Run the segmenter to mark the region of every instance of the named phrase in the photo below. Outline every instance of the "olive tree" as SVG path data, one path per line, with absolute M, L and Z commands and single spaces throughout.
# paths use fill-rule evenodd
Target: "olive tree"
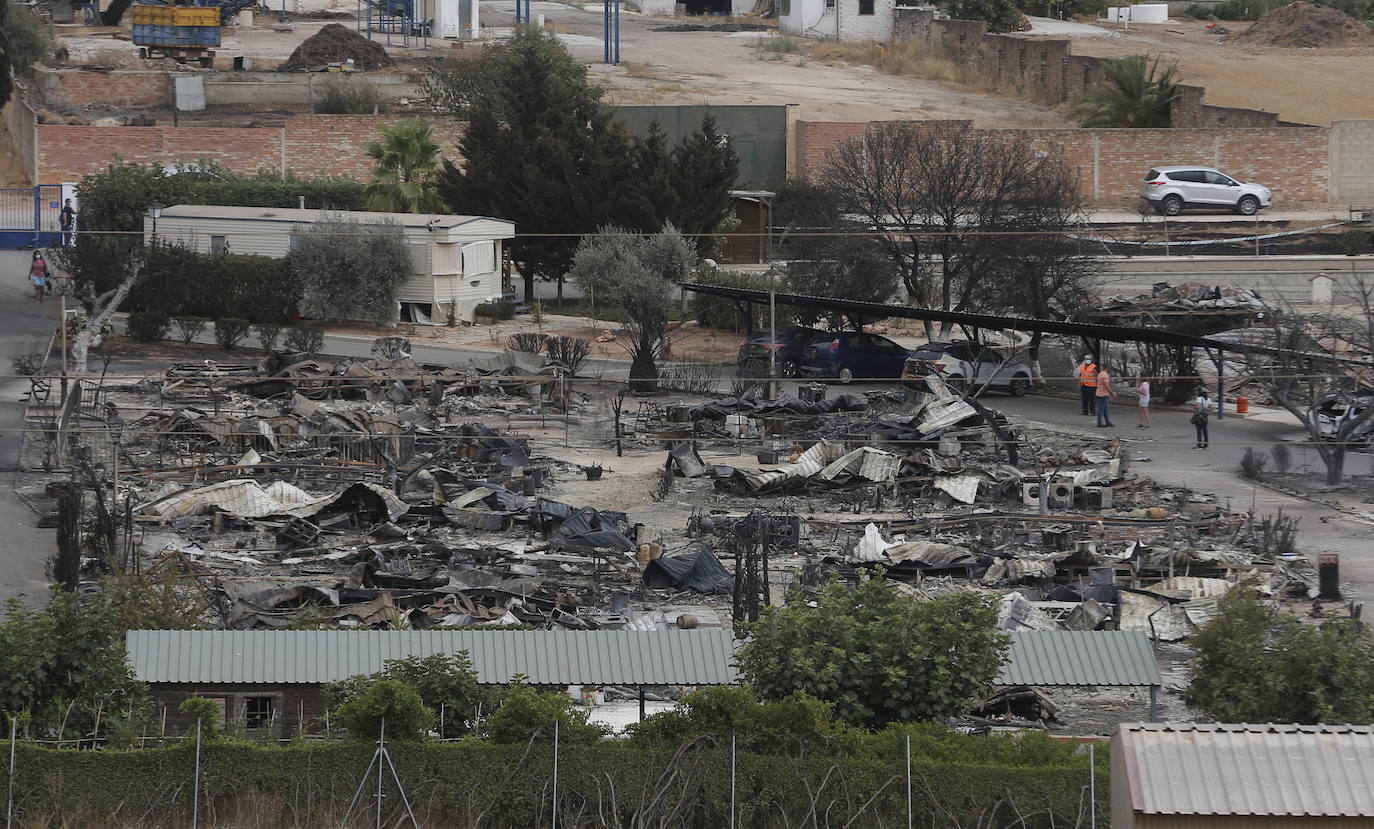
M 293 249 L 288 257 L 293 272 L 302 285 L 301 311 L 307 316 L 323 320 L 362 320 L 383 324 L 393 321 L 400 290 L 413 272 L 402 228 L 396 223 L 363 223 L 336 216 L 327 220 L 298 227 L 295 232 Z
M 695 264 L 694 247 L 670 224 L 662 233 L 642 236 L 615 226 L 604 226 L 595 235 L 584 237 L 574 255 L 570 273 L 575 283 L 585 292 L 608 306 L 622 308 L 625 317 L 623 345 L 631 357 L 630 384 L 635 390 L 652 391 L 657 387 L 658 369 L 657 360 L 663 346 L 674 284 L 687 278 Z

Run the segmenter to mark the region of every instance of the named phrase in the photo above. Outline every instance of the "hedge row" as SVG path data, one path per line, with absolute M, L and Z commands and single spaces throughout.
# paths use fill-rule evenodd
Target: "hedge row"
M 131 293 L 124 307 L 131 311 L 158 311 L 169 317 L 238 318 L 254 323 L 287 323 L 295 317 L 302 294 L 302 282 L 293 272 L 287 260 L 239 254 L 217 255 L 198 254 L 177 246 L 158 246 L 150 250 L 148 275 Z
M 666 825 L 715 829 L 730 824 L 730 760 L 728 740 L 706 738 L 675 750 L 642 750 L 620 743 L 562 746 L 559 755 L 558 800 L 559 824 L 573 826 Z M 92 827 L 189 825 L 194 746 L 130 751 L 76 751 L 19 746 L 14 792 L 17 815 L 23 820 Z M 294 743 L 282 747 L 232 742 L 203 744 L 200 813 L 204 824 L 241 826 L 338 825 L 373 756 L 373 743 Z M 389 753 L 422 826 L 444 827 L 522 827 L 548 825 L 551 819 L 553 754 L 551 745 L 494 745 L 473 740 L 456 743 L 390 744 Z M 906 825 L 905 759 L 896 751 L 890 757 L 864 758 L 738 754 L 735 797 L 738 825 L 756 827 L 814 825 L 866 827 Z M 914 758 L 911 790 L 917 826 L 979 825 L 1041 827 L 1079 825 L 1087 810 L 1088 763 L 1068 768 L 1018 768 L 940 764 Z M 1108 786 L 1103 762 L 1098 764 L 1099 822 L 1107 812 Z M 400 802 L 388 778 L 385 810 L 393 824 Z M 365 815 L 374 807 L 375 777 L 362 796 Z

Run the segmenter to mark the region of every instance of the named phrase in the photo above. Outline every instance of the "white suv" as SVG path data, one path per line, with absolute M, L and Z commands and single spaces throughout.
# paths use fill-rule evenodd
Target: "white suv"
M 1240 182 L 1212 168 L 1180 165 L 1156 167 L 1148 172 L 1142 184 L 1141 197 L 1159 212 L 1170 216 L 1177 215 L 1186 207 L 1224 207 L 1245 215 L 1254 215 L 1259 209 L 1271 206 L 1271 190 L 1258 184 Z

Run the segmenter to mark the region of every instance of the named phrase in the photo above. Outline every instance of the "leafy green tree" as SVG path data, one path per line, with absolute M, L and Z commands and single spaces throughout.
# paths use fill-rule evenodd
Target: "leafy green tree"
M 49 54 L 54 40 L 52 26 L 23 5 L 4 3 L 0 5 L 0 107 L 7 103 L 13 92 L 11 73 L 17 77 L 27 77 L 34 63 L 41 60 Z
M 744 626 L 745 643 L 736 657 L 743 676 L 763 700 L 779 700 L 799 691 L 833 704 L 838 720 L 870 729 L 890 723 L 937 719 L 959 714 L 993 681 L 1004 660 L 1008 638 L 995 629 L 996 611 L 989 598 L 964 592 L 927 601 L 905 596 L 878 574 L 851 592 L 844 583 L 833 582 L 820 589 L 813 608 L 795 592 L 784 607 L 766 608 L 760 621 Z
M 439 212 L 436 179 L 440 146 L 433 140 L 431 124 L 418 120 L 407 120 L 379 128 L 383 140 L 369 142 L 364 150 L 375 162 L 372 179 L 365 189 L 366 206 L 368 210 L 383 212 L 428 213 Z
M 1105 82 L 1085 92 L 1074 105 L 1074 116 L 1083 127 L 1117 128 L 1166 128 L 1171 126 L 1171 112 L 1173 103 L 1181 93 L 1177 76 L 1177 64 L 1170 64 L 1160 72 L 1160 59 L 1151 60 L 1148 55 L 1132 55 L 1108 60 L 1104 66 Z
M 337 718 L 355 738 L 376 739 L 385 723 L 386 737 L 400 741 L 410 741 L 422 739 L 432 725 L 435 717 L 434 712 L 425 706 L 416 690 L 400 680 L 382 679 L 371 684 L 358 696 L 342 705 L 338 711 Z
M 1012 0 L 945 0 L 938 5 L 953 19 L 962 20 L 983 21 L 987 23 L 987 30 L 991 33 L 1002 33 L 1019 30 L 1022 26 L 1023 16 L 1018 5 Z
M 571 267 L 571 277 L 582 289 L 607 305 L 622 308 L 626 318 L 627 339 L 625 346 L 631 357 L 629 378 L 632 389 L 654 391 L 659 375 L 657 361 L 663 342 L 674 284 L 685 279 L 692 271 L 695 259 L 691 245 L 670 225 L 662 233 L 642 237 L 615 225 L 602 227 L 596 236 L 586 236 L 579 245 Z
M 620 190 L 625 201 L 624 214 L 634 219 L 631 223 L 636 229 L 653 232 L 660 230 L 667 223 L 680 216 L 682 211 L 676 188 L 673 151 L 668 137 L 656 120 L 651 122 L 647 133 L 633 142 L 633 173 Z
M 541 693 L 526 685 L 517 685 L 509 690 L 501 704 L 485 722 L 487 735 L 493 742 L 502 743 L 524 742 L 533 738 L 552 739 L 557 721 L 560 742 L 594 742 L 606 736 L 609 731 L 604 726 L 589 722 L 588 710 L 574 708 L 573 700 L 564 693 Z
M 411 275 L 411 263 L 401 227 L 393 223 L 362 223 L 338 216 L 297 229 L 294 248 L 287 258 L 302 290 L 301 309 L 305 316 L 322 320 L 364 320 L 380 324 L 392 321 L 401 289 Z
M 1236 588 L 1220 600 L 1218 615 L 1194 635 L 1192 642 L 1197 652 L 1192 668 L 1190 695 L 1208 716 L 1221 722 L 1374 723 L 1374 637 L 1355 620 L 1331 620 L 1312 626 L 1283 611 L 1252 590 Z
M 478 684 L 476 673 L 465 651 L 453 655 L 437 654 L 426 657 L 412 657 L 386 661 L 384 669 L 377 674 L 356 676 L 325 686 L 326 705 L 333 710 L 360 696 L 373 684 L 384 679 L 398 680 L 415 689 L 424 705 L 441 718 L 441 736 L 448 738 L 459 737 L 472 733 L 479 705 L 485 705 L 487 710 L 494 708 L 494 697 Z
M 201 741 L 214 741 L 220 736 L 221 718 L 221 710 L 220 703 L 197 695 L 186 698 L 178 708 L 200 722 Z
M 449 90 L 434 97 L 469 119 L 459 146 L 461 168 L 446 159 L 437 185 L 440 198 L 453 212 L 495 216 L 514 221 L 521 234 L 511 245 L 512 259 L 524 277 L 525 297 L 533 297 L 535 279 L 560 279 L 568 270 L 580 236 L 621 214 L 619 188 L 633 163 L 632 140 L 600 100 L 604 91 L 587 80 L 587 67 L 577 62 L 551 32 L 524 26 L 508 41 L 490 49 L 470 79 L 448 83 L 460 71 L 431 76 L 431 87 Z

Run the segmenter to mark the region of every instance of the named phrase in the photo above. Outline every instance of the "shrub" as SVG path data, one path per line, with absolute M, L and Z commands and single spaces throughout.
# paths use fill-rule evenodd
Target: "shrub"
M 545 348 L 545 335 L 538 332 L 519 332 L 508 337 L 508 348 L 515 351 L 537 354 L 542 353 Z
M 515 314 L 515 303 L 505 299 L 494 302 L 482 303 L 476 306 L 474 313 L 476 317 L 484 317 L 490 320 L 511 320 Z
M 171 318 L 162 310 L 132 311 L 127 318 L 126 333 L 133 339 L 139 342 L 149 343 L 165 339 L 171 327 Z
M 264 352 L 271 353 L 275 350 L 276 345 L 281 335 L 282 327 L 275 323 L 259 323 L 253 327 L 258 337 L 258 341 Z
M 29 75 L 33 63 L 45 60 L 51 55 L 54 39 L 53 26 L 22 5 L 12 5 L 8 11 L 7 32 L 9 64 L 15 76 L 24 77 Z
M 44 354 L 40 352 L 32 352 L 16 356 L 12 361 L 12 370 L 17 375 L 31 377 L 38 373 L 44 362 Z
M 566 367 L 570 375 L 575 376 L 589 357 L 591 349 L 591 342 L 584 339 L 559 335 L 546 338 L 546 355 L 553 361 Z
M 250 322 L 241 318 L 230 317 L 217 320 L 215 324 L 215 341 L 226 351 L 230 351 L 246 337 L 250 328 Z
M 330 77 L 318 86 L 318 97 L 314 104 L 314 111 L 323 114 L 376 114 L 390 111 L 389 101 L 384 100 L 377 85 L 367 81 Z
M 1292 458 L 1290 449 L 1285 444 L 1276 444 L 1271 447 L 1271 454 L 1277 471 L 1281 474 L 1287 474 L 1291 466 Z
M 334 217 L 297 230 L 295 247 L 287 258 L 302 290 L 300 308 L 309 317 L 325 320 L 363 320 L 380 324 L 394 320 L 400 289 L 411 276 L 411 261 L 401 226 L 393 222 L 365 223 Z
M 608 733 L 605 727 L 588 721 L 588 711 L 574 710 L 572 699 L 563 693 L 541 693 L 525 685 L 512 687 L 501 705 L 486 722 L 488 737 L 496 743 L 522 743 L 537 735 L 551 740 L 556 720 L 559 725 L 559 739 L 565 743 L 598 741 Z
M 1261 479 L 1267 467 L 1268 461 L 1263 455 L 1255 451 L 1254 447 L 1247 447 L 1238 467 L 1238 473 L 1243 477 L 1254 480 Z
M 185 344 L 189 344 L 206 329 L 207 323 L 205 319 L 194 317 L 177 317 L 172 320 L 172 326 L 176 329 L 179 339 Z
M 434 713 L 424 705 L 417 691 L 406 683 L 393 679 L 381 679 L 371 684 L 363 693 L 339 707 L 338 717 L 352 736 L 360 738 L 378 738 L 384 719 L 387 737 L 396 740 L 419 740 L 434 722 Z
M 284 345 L 287 351 L 294 353 L 317 354 L 324 348 L 324 335 L 321 330 L 314 328 L 293 328 L 287 332 Z
M 699 293 L 693 294 L 689 304 L 689 314 L 701 327 L 745 331 L 745 317 L 735 303 L 728 298 Z M 728 271 L 717 267 L 701 266 L 696 273 L 696 281 L 709 285 L 767 291 L 773 278 L 767 274 Z M 775 305 L 779 328 L 791 322 L 795 314 L 793 306 Z M 756 326 L 767 323 L 768 307 L 764 305 L 755 307 L 756 314 L 762 307 L 762 317 L 754 319 Z
M 1211 6 L 1198 3 L 1195 3 L 1188 6 L 1184 11 L 1184 16 L 1191 19 L 1204 20 L 1215 20 L 1216 16 Z
M 159 244 L 149 248 L 147 277 L 129 293 L 128 306 L 132 309 L 159 310 L 170 316 L 194 316 L 215 319 L 225 317 L 243 318 L 256 323 L 285 323 L 295 316 L 302 293 L 300 282 L 285 260 L 259 256 L 202 254 L 178 244 Z
M 197 695 L 189 697 L 180 704 L 179 709 L 189 715 L 194 719 L 201 721 L 201 732 L 202 740 L 213 739 L 218 733 L 220 728 L 221 710 L 220 703 Z
M 375 356 L 385 360 L 395 360 L 400 359 L 404 356 L 409 356 L 411 352 L 411 344 L 409 339 L 401 337 L 382 337 L 374 340 L 370 352 Z

